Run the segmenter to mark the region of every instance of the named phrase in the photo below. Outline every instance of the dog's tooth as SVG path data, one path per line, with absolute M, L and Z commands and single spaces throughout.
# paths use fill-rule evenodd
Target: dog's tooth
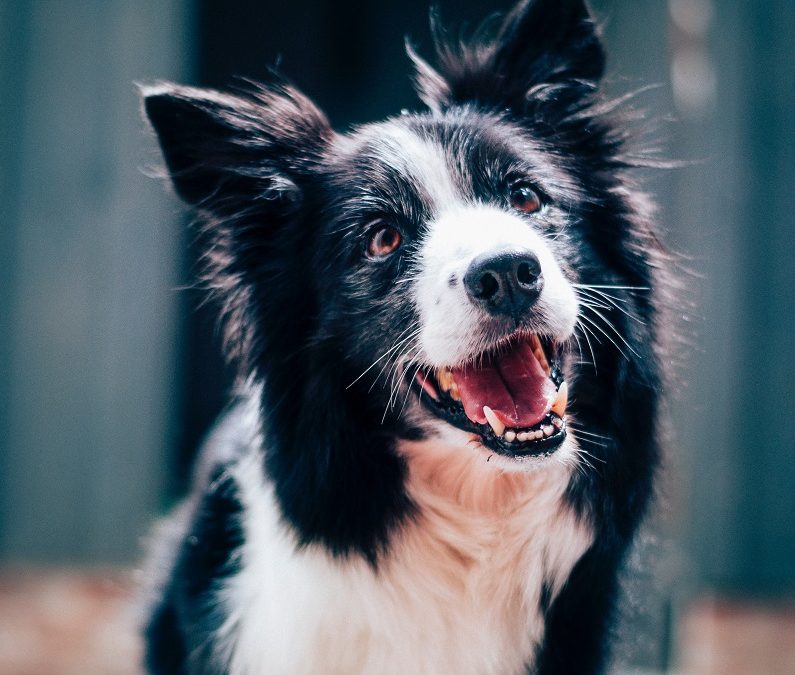
M 445 391 L 449 391 L 451 387 L 452 375 L 448 369 L 445 368 L 441 368 L 436 370 L 436 378 L 441 388 Z
M 548 437 L 553 435 L 554 431 L 554 427 L 551 425 L 544 425 L 542 428 L 543 435 Z
M 517 436 L 516 432 L 512 430 L 507 430 L 509 431 L 506 431 L 504 436 L 505 440 L 509 442 L 513 442 L 516 440 Z
M 483 406 L 483 413 L 494 432 L 498 436 L 502 436 L 505 430 L 505 424 L 502 423 L 491 408 L 487 406 Z
M 567 382 L 564 381 L 558 390 L 556 398 L 552 406 L 551 411 L 560 417 L 563 418 L 565 414 L 568 401 L 568 387 Z
M 530 346 L 534 356 L 547 374 L 549 375 L 551 371 L 542 345 L 540 339 L 537 335 L 533 334 L 529 341 Z
M 456 401 L 461 402 L 461 397 L 460 390 L 457 383 L 452 379 L 452 385 L 448 392 L 452 398 Z
M 543 431 L 539 429 L 534 432 L 533 431 L 533 436 L 534 440 L 539 440 L 543 438 L 544 436 Z
M 554 427 L 558 430 L 562 428 L 563 424 L 563 422 L 561 418 L 557 417 L 553 417 L 552 419 L 552 423 Z
M 546 358 L 546 356 L 542 351 L 538 353 L 537 352 L 536 357 L 540 364 L 542 368 L 548 376 L 551 374 L 551 369 Z
M 522 432 L 518 434 L 517 435 L 517 439 L 521 442 L 525 442 L 529 440 L 532 440 L 533 437 L 532 432 Z

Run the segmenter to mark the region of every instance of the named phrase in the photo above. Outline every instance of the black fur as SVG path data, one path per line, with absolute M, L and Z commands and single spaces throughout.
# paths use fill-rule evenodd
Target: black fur
M 404 489 L 405 462 L 395 451 L 396 439 L 422 436 L 385 400 L 388 393 L 358 375 L 419 319 L 399 278 L 408 274 L 427 210 L 421 186 L 407 183 L 380 160 L 378 138 L 354 129 L 343 153 L 324 115 L 295 89 L 280 83 L 224 95 L 169 85 L 151 89 L 145 100 L 146 112 L 156 131 L 177 193 L 200 212 L 207 245 L 206 283 L 221 305 L 230 356 L 239 362 L 241 373 L 262 385 L 261 411 L 267 430 L 265 474 L 273 484 L 282 514 L 304 544 L 319 543 L 339 557 L 360 555 L 377 567 L 397 527 L 416 512 Z M 570 364 L 577 391 L 573 406 L 579 426 L 601 439 L 584 445 L 593 458 L 594 470 L 573 474 L 567 499 L 596 531 L 595 544 L 577 565 L 565 589 L 548 605 L 546 635 L 536 663 L 538 673 L 597 673 L 604 668 L 618 570 L 651 496 L 658 456 L 656 421 L 661 378 L 656 353 L 657 291 L 663 254 L 644 214 L 637 211 L 629 171 L 638 161 L 626 151 L 625 125 L 598 91 L 605 58 L 594 22 L 583 0 L 538 0 L 519 3 L 492 38 L 480 36 L 471 44 L 450 45 L 439 35 L 437 71 L 414 54 L 420 95 L 435 113 L 420 112 L 392 121 L 451 150 L 451 163 L 475 167 L 465 187 L 474 199 L 502 203 L 505 175 L 530 172 L 555 206 L 547 224 L 551 234 L 565 229 L 568 238 L 557 252 L 572 281 L 637 289 L 612 291 L 624 308 L 609 315 L 625 343 L 606 335 L 590 344 L 596 366 Z M 221 620 L 204 601 L 209 587 L 234 569 L 234 551 L 240 543 L 234 485 L 216 479 L 194 517 L 193 538 L 188 537 L 147 633 L 151 672 L 174 672 L 202 662 L 206 640 Z M 401 224 L 407 255 L 374 264 L 361 256 L 369 222 L 385 216 Z M 518 152 L 516 138 L 523 135 L 536 140 L 539 150 L 528 157 Z
M 149 672 L 166 675 L 191 672 L 210 673 L 211 637 L 225 618 L 213 602 L 212 591 L 227 577 L 232 576 L 240 569 L 236 554 L 243 541 L 243 536 L 240 522 L 241 508 L 235 483 L 220 471 L 216 471 L 191 519 L 191 525 L 182 542 L 174 570 L 145 628 L 146 648 L 145 661 Z

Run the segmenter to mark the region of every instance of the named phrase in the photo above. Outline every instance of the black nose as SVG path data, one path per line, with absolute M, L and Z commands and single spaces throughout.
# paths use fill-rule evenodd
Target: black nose
M 471 301 L 476 305 L 495 315 L 507 315 L 518 320 L 537 300 L 543 288 L 543 279 L 540 262 L 533 253 L 502 252 L 497 254 L 491 253 L 481 255 L 472 262 L 464 277 L 464 284 Z

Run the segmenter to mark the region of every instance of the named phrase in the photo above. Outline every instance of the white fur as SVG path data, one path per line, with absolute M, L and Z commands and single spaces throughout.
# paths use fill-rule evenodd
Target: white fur
M 405 178 L 410 180 L 420 195 L 435 212 L 448 208 L 460 201 L 460 192 L 450 172 L 445 151 L 438 143 L 420 136 L 408 129 L 393 124 L 375 125 L 373 130 L 376 135 L 379 158 L 389 167 Z
M 488 455 L 469 451 L 457 442 L 452 445 L 441 439 L 401 445 L 410 467 L 408 490 L 419 508 L 419 517 L 396 534 L 390 553 L 376 571 L 357 556 L 336 561 L 320 545 L 298 550 L 294 535 L 280 519 L 271 486 L 264 482 L 259 444 L 230 470 L 240 485 L 245 543 L 241 553 L 242 570 L 219 590 L 218 598 L 229 617 L 215 638 L 218 664 L 233 674 L 394 674 L 483 675 L 523 673 L 544 633 L 539 601 L 544 582 L 557 594 L 573 566 L 592 541 L 592 533 L 561 500 L 572 469 L 562 454 L 525 473 L 504 473 L 487 461 Z
M 489 205 L 461 205 L 443 211 L 430 226 L 420 249 L 419 273 L 417 280 L 417 303 L 422 325 L 421 342 L 427 359 L 436 366 L 455 365 L 482 352 L 484 348 L 478 328 L 485 318 L 484 313 L 469 301 L 462 280 L 471 262 L 480 254 L 505 251 L 534 253 L 540 262 L 544 281 L 543 291 L 535 306 L 539 324 L 533 330 L 564 340 L 572 335 L 577 320 L 578 306 L 576 293 L 562 272 L 548 243 L 526 220 L 510 212 Z M 453 286 L 449 283 L 451 278 L 458 280 Z

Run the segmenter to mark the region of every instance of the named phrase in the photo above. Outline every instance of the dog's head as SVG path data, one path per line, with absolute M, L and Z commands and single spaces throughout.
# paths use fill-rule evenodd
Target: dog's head
M 596 433 L 609 438 L 620 402 L 633 394 L 624 380 L 634 372 L 640 387 L 654 381 L 653 374 L 631 365 L 651 358 L 648 235 L 627 196 L 620 134 L 606 118 L 609 107 L 597 93 L 605 57 L 584 0 L 537 0 L 521 3 L 506 18 L 493 40 L 454 49 L 439 40 L 437 70 L 413 54 L 419 92 L 428 109 L 338 134 L 310 101 L 288 85 L 255 88 L 233 95 L 170 85 L 145 89 L 145 109 L 157 132 L 176 191 L 203 214 L 208 237 L 208 280 L 223 302 L 230 350 L 264 385 L 264 406 L 273 443 L 268 462 L 285 509 L 308 541 L 321 537 L 340 549 L 377 545 L 394 515 L 409 508 L 401 487 L 404 465 L 395 448 L 396 439 L 437 435 L 467 451 L 498 456 L 502 467 L 523 467 L 572 444 L 566 437 L 592 417 Z M 363 525 L 347 525 L 339 507 L 340 491 L 350 490 L 351 508 L 373 512 Z M 316 508 L 323 495 L 334 500 L 334 528 L 357 530 L 328 536 L 329 522 Z M 311 489 L 311 506 L 289 495 Z M 369 486 L 360 496 L 357 480 Z

